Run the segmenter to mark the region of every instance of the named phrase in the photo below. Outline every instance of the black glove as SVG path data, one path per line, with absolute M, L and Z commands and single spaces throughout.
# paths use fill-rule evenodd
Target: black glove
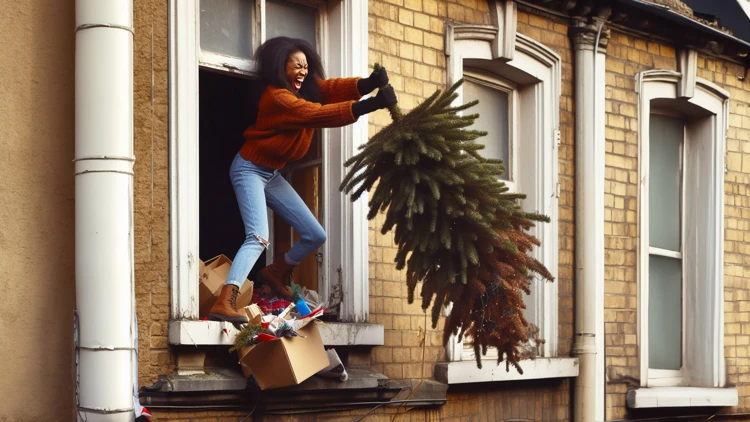
M 388 84 L 389 80 L 386 69 L 384 67 L 380 67 L 372 72 L 369 77 L 365 78 L 359 79 L 357 83 L 357 88 L 361 96 L 362 95 L 366 95 L 372 92 L 377 88 L 383 87 Z
M 352 106 L 352 112 L 355 118 L 357 118 L 365 114 L 397 104 L 397 98 L 393 88 L 388 86 L 380 89 L 377 95 L 355 103 Z

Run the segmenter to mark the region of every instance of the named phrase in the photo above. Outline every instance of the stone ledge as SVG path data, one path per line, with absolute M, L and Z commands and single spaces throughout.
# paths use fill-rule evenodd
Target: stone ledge
M 188 345 L 192 346 L 209 345 L 223 345 L 228 346 L 232 345 L 238 331 L 233 324 L 225 322 L 206 321 L 174 320 L 169 322 L 169 343 L 173 345 Z M 380 346 L 384 344 L 384 327 L 380 324 L 358 323 L 326 322 L 320 326 L 320 333 L 325 346 Z
M 627 394 L 627 406 L 630 408 L 650 408 L 673 407 L 713 407 L 738 406 L 738 392 L 737 388 L 715 388 L 693 387 L 681 387 L 658 387 L 631 389 Z
M 483 361 L 483 369 L 478 369 L 475 360 L 467 361 L 445 362 L 437 364 L 435 370 L 435 378 L 444 383 L 452 385 L 470 383 L 519 381 L 537 379 L 577 377 L 579 373 L 579 362 L 577 358 L 541 358 L 520 361 L 520 365 L 524 373 L 520 374 L 512 366 L 508 372 L 504 362 L 498 365 L 495 360 Z

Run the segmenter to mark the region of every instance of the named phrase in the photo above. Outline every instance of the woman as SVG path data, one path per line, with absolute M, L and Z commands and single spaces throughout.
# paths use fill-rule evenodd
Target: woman
M 269 232 L 266 207 L 271 208 L 276 216 L 281 217 L 300 234 L 300 239 L 286 253 L 276 256 L 272 264 L 258 272 L 258 281 L 269 286 L 282 297 L 291 298 L 291 272 L 304 258 L 318 249 L 326 241 L 326 233 L 304 202 L 279 172 L 287 162 L 302 158 L 309 149 L 315 128 L 339 127 L 355 122 L 359 116 L 397 103 L 396 95 L 391 87 L 381 89 L 376 96 L 360 101 L 360 97 L 388 84 L 388 77 L 384 68 L 374 71 L 368 78 L 347 78 L 325 79 L 320 58 L 312 46 L 303 40 L 280 37 L 266 41 L 255 54 L 259 64 L 259 80 L 263 86 L 256 122 L 244 132 L 245 142 L 231 165 L 230 175 L 245 228 L 246 238 L 236 255 L 225 284 L 216 303 L 209 312 L 208 319 L 243 323 L 247 323 L 247 317 L 236 309 L 236 300 L 240 288 L 259 256 L 268 246 Z

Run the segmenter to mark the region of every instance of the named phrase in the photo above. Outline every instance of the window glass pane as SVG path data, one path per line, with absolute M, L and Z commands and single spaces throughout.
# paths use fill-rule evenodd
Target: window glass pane
M 648 320 L 649 358 L 649 368 L 658 369 L 680 370 L 681 366 L 682 318 L 682 264 L 680 259 L 671 258 L 654 255 L 649 256 L 649 311 Z
M 200 49 L 230 56 L 249 59 L 253 57 L 252 38 L 252 11 L 254 7 L 254 0 L 200 0 Z
M 506 168 L 506 172 L 501 178 L 509 181 L 508 171 L 510 167 L 509 154 L 509 143 L 510 139 L 509 126 L 509 93 L 481 84 L 466 79 L 463 85 L 464 103 L 479 99 L 479 105 L 467 111 L 469 113 L 478 113 L 479 117 L 475 122 L 473 129 L 487 131 L 488 135 L 476 141 L 486 146 L 480 153 L 484 157 L 502 159 Z
M 649 224 L 650 246 L 656 247 L 673 251 L 680 251 L 681 221 L 681 166 L 682 144 L 684 136 L 684 122 L 680 119 L 672 117 L 652 114 L 650 118 L 649 153 Z
M 307 41 L 316 48 L 316 9 L 311 7 L 285 0 L 266 0 L 266 17 L 267 21 L 266 32 L 267 39 L 273 38 L 279 36 L 284 36 L 303 39 Z

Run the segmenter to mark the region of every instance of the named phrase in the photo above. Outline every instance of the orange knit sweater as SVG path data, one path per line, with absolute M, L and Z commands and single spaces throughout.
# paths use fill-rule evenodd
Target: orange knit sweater
M 356 121 L 351 109 L 352 104 L 361 98 L 357 88 L 357 81 L 361 78 L 335 78 L 318 81 L 323 104 L 315 103 L 299 98 L 292 92 L 287 89 L 268 85 L 261 96 L 256 123 L 247 128 L 244 134 L 245 142 L 239 152 L 243 158 L 261 166 L 280 169 L 288 162 L 302 158 L 308 150 L 314 133 L 315 128 L 341 127 Z

